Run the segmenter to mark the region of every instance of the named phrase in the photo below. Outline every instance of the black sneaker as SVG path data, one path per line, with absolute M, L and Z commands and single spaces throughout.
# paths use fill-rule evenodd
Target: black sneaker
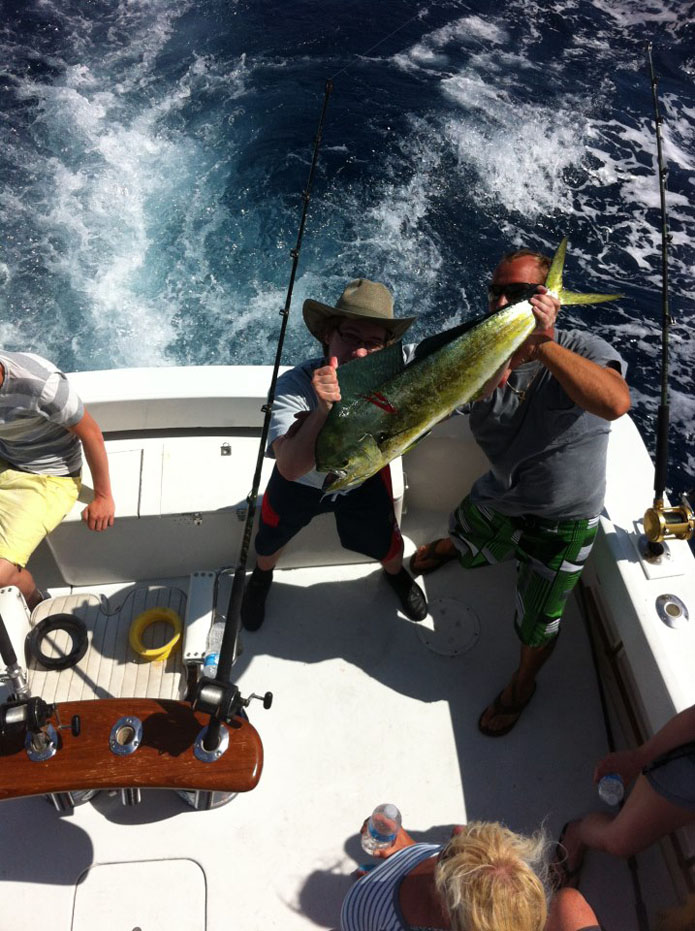
M 246 630 L 253 631 L 258 630 L 264 621 L 265 613 L 265 603 L 269 589 L 271 585 L 273 576 L 273 570 L 261 570 L 257 566 L 246 584 L 240 611 L 242 624 Z
M 404 567 L 395 575 L 384 571 L 384 575 L 390 586 L 394 589 L 400 601 L 403 613 L 410 619 L 414 621 L 422 621 L 428 616 L 428 606 L 424 593 L 420 587 L 409 574 Z

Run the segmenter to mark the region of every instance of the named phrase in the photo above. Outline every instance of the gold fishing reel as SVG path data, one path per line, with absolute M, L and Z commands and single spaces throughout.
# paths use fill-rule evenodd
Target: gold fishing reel
M 650 542 L 659 543 L 667 539 L 690 540 L 695 534 L 695 513 L 691 504 L 687 497 L 683 494 L 680 506 L 665 507 L 662 499 L 655 499 L 654 505 L 644 513 L 643 524 L 646 536 Z

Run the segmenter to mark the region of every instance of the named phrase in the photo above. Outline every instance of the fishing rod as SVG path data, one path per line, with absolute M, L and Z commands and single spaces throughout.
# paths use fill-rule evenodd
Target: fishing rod
M 282 320 L 271 380 L 266 402 L 261 409 L 264 417 L 252 488 L 246 499 L 248 507 L 238 563 L 235 569 L 226 617 L 226 621 L 215 680 L 203 676 L 199 682 L 193 705 L 195 709 L 210 713 L 210 722 L 203 740 L 203 749 L 213 752 L 219 743 L 222 721 L 228 720 L 253 698 L 262 698 L 254 695 L 242 700 L 238 688 L 231 683 L 231 671 L 238 654 L 238 645 L 241 622 L 240 612 L 245 582 L 246 567 L 257 504 L 257 499 L 270 424 L 270 419 L 286 330 L 314 176 L 329 99 L 333 88 L 333 80 L 327 80 L 325 87 L 322 109 L 314 142 L 312 159 L 303 198 L 303 206 L 296 244 L 290 251 L 292 265 L 285 303 L 280 313 Z M 273 696 L 268 692 L 262 697 L 264 707 L 269 708 Z
M 658 81 L 654 69 L 652 57 L 652 42 L 647 42 L 647 52 L 655 117 L 655 127 L 657 146 L 657 163 L 660 194 L 661 226 L 662 314 L 661 394 L 657 417 L 654 493 L 654 505 L 645 512 L 643 522 L 650 552 L 659 556 L 663 551 L 662 542 L 666 539 L 690 540 L 695 533 L 695 513 L 685 494 L 680 506 L 667 507 L 663 504 L 668 464 L 669 401 L 668 396 L 669 332 L 672 321 L 669 305 L 668 276 L 668 248 L 673 239 L 668 229 L 666 205 L 666 182 L 668 171 L 664 162 L 661 129 L 663 121 L 660 113 L 657 89 Z

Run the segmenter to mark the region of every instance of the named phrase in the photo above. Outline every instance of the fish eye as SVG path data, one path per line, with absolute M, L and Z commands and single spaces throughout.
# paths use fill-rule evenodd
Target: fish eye
M 387 438 L 387 433 L 383 432 L 377 435 L 376 440 L 377 438 L 377 443 L 380 444 L 384 442 Z

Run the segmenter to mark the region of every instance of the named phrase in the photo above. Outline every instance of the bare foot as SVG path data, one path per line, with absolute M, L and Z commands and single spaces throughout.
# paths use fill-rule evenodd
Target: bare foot
M 562 831 L 556 847 L 556 853 L 552 865 L 552 870 L 555 877 L 556 888 L 578 888 L 580 874 L 586 848 L 579 838 L 579 820 L 567 822 Z
M 458 557 L 458 551 L 450 538 L 442 538 L 418 547 L 416 551 L 411 557 L 409 564 L 410 570 L 413 575 L 426 574 L 436 570 L 446 563 Z

